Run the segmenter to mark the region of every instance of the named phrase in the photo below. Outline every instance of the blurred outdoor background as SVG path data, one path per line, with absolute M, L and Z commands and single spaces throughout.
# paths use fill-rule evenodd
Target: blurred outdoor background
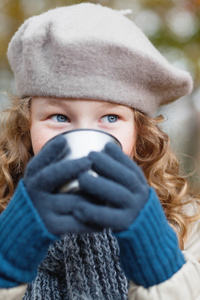
M 200 0 L 110 0 L 88 1 L 52 0 L 0 0 L 0 108 L 4 106 L 7 101 L 5 94 L 6 92 L 14 89 L 13 76 L 9 67 L 6 55 L 8 44 L 12 36 L 25 19 L 33 15 L 39 14 L 49 9 L 59 6 L 71 5 L 76 3 L 87 2 L 97 3 L 120 10 L 131 9 L 132 13 L 128 17 L 136 23 L 144 32 L 165 57 L 173 64 L 190 72 L 194 81 L 194 90 L 192 94 L 179 100 L 172 104 L 161 108 L 158 113 L 162 113 L 165 117 L 166 121 L 162 128 L 170 135 L 171 139 L 172 147 L 179 157 L 184 170 L 189 174 L 195 169 L 195 173 L 189 176 L 194 189 L 200 193 Z

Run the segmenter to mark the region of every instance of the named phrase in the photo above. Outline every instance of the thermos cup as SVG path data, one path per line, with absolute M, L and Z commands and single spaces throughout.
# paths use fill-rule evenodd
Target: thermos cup
M 121 147 L 120 142 L 112 135 L 105 132 L 99 130 L 87 129 L 79 129 L 77 130 L 73 130 L 62 133 L 67 141 L 68 148 L 67 152 L 62 159 L 67 160 L 71 160 L 80 158 L 85 157 L 92 151 L 102 151 L 107 143 L 110 142 L 115 144 Z M 76 192 L 80 190 L 78 180 L 75 180 L 68 182 L 60 188 L 60 192 L 64 193 L 67 192 Z M 92 170 L 88 170 L 94 177 L 99 175 Z

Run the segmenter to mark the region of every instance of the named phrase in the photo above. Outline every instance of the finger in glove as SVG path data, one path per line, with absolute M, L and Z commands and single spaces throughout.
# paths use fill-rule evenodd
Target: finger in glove
M 131 165 L 131 168 L 123 164 L 125 160 L 116 160 L 111 157 L 105 153 L 101 152 L 92 152 L 89 154 L 89 158 L 92 162 L 92 169 L 98 174 L 105 177 L 110 179 L 122 185 L 130 190 L 130 191 L 135 192 L 139 189 L 142 190 L 144 197 L 147 195 L 148 197 L 148 185 L 146 180 L 139 167 L 127 157 L 129 162 L 129 166 Z M 125 156 L 122 152 L 122 157 Z
M 119 147 L 112 143 L 107 143 L 103 151 L 105 153 L 128 168 L 134 172 L 135 172 L 137 168 L 137 173 L 138 179 L 139 177 L 141 181 L 147 180 L 144 178 L 144 174 L 141 168 L 131 159 L 126 155 L 123 152 Z
M 86 172 L 83 172 L 83 173 L 79 175 L 79 184 L 82 192 L 83 192 L 87 195 L 91 196 L 93 203 L 98 203 L 101 205 L 106 205 L 112 207 L 125 208 L 129 206 L 133 206 L 135 201 L 137 201 L 136 197 L 135 196 L 135 200 L 131 192 L 126 188 L 113 181 L 106 178 L 100 176 L 96 177 L 93 176 Z M 132 201 L 130 202 L 129 198 L 130 199 L 131 197 Z
M 64 184 L 78 177 L 79 174 L 84 171 L 89 169 L 91 167 L 91 163 L 88 158 L 84 157 L 84 158 L 74 160 L 64 161 L 59 161 L 48 166 L 44 168 L 33 177 L 32 176 L 31 182 L 27 183 L 25 181 L 25 186 L 30 186 L 26 188 L 28 191 L 34 187 L 41 190 L 50 192 L 51 193 L 57 190 Z
M 32 176 L 40 170 L 44 168 L 46 166 L 60 159 L 64 154 L 67 150 L 67 142 L 65 138 L 61 135 L 58 136 L 47 143 L 36 156 L 33 157 L 29 163 L 26 169 L 25 176 L 26 177 Z
M 93 223 L 97 226 L 105 227 L 109 227 L 116 232 L 124 230 L 128 228 L 136 218 L 144 205 L 144 201 L 141 201 L 141 194 L 134 194 L 126 188 L 106 178 L 100 176 L 94 177 L 89 174 L 85 172 L 79 175 L 79 183 L 82 191 L 88 196 L 89 201 L 84 201 L 76 207 L 75 216 L 84 222 L 89 222 Z

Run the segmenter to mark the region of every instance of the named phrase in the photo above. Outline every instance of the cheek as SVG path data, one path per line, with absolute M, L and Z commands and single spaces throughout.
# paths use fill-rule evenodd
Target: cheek
M 31 136 L 32 146 L 34 154 L 37 154 L 42 148 L 49 139 L 45 136 L 43 136 L 40 134 L 37 135 L 33 134 Z
M 134 146 L 135 148 L 137 134 L 135 130 L 131 128 L 132 129 L 127 129 L 125 130 L 121 133 L 117 135 L 116 136 L 116 137 L 120 142 L 121 143 L 123 152 L 128 156 L 132 158 L 133 154 L 133 152 Z
M 132 158 L 134 146 L 135 146 L 135 140 L 134 136 L 132 137 L 126 138 L 122 138 L 120 142 L 121 142 L 123 152 L 128 156 Z
M 32 146 L 34 154 L 36 155 L 42 148 L 46 143 L 48 141 L 56 135 L 50 132 L 39 129 L 38 130 L 33 127 L 32 126 L 30 130 Z

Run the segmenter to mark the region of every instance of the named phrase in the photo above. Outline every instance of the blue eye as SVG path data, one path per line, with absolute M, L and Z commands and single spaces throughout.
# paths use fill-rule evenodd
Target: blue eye
M 54 114 L 56 115 L 51 116 L 51 118 L 53 121 L 60 122 L 67 122 L 68 121 L 68 117 L 64 115 L 58 114 Z
M 117 117 L 119 116 L 112 114 L 114 115 L 110 114 L 112 115 L 107 115 L 101 118 L 103 119 L 100 119 L 104 122 L 111 123 L 117 122 L 119 118 Z

